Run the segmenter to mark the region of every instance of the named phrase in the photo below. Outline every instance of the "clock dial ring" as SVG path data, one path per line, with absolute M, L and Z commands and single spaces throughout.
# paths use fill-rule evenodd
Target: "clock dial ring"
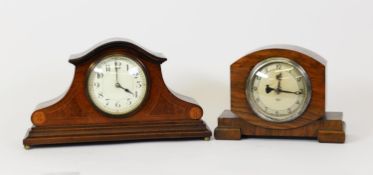
M 144 104 L 148 99 L 151 84 L 150 83 L 150 78 L 147 70 L 145 65 L 138 58 L 126 54 L 118 53 L 103 56 L 92 63 L 89 67 L 87 73 L 85 87 L 86 85 L 86 95 L 89 100 L 95 109 L 106 116 L 114 118 L 124 118 L 132 115 L 141 109 Z M 121 111 L 123 112 L 118 111 L 114 112 L 103 109 L 102 106 L 98 105 L 96 100 L 93 99 L 92 90 L 93 83 L 92 76 L 96 67 L 106 61 L 109 63 L 110 59 L 114 60 L 116 65 L 116 60 L 126 60 L 130 62 L 134 65 L 137 66 L 138 70 L 142 76 L 143 79 L 142 84 L 145 88 L 143 89 L 143 93 L 140 97 L 140 102 L 136 104 L 133 108 L 127 111 Z M 112 84 L 113 88 L 115 87 L 117 91 L 121 91 L 122 95 L 127 93 L 129 95 L 137 95 L 137 91 L 131 92 L 134 91 L 124 86 L 123 82 L 113 82 Z M 116 104 L 121 101 L 123 102 L 123 99 L 121 100 L 116 100 L 115 106 Z M 115 64 L 114 70 L 117 71 Z M 116 72 L 116 76 L 118 76 L 118 72 Z M 119 73 L 119 80 L 121 76 Z M 128 67 L 127 70 L 128 72 Z M 118 81 L 118 77 L 117 80 Z
M 296 119 L 302 115 L 307 109 L 311 100 L 312 93 L 311 82 L 305 70 L 298 64 L 294 61 L 284 57 L 270 57 L 259 62 L 251 71 L 248 77 L 247 77 L 245 90 L 246 98 L 254 113 L 259 117 L 267 121 L 278 123 L 288 122 Z M 285 70 L 288 75 L 286 78 L 298 75 L 297 80 L 295 80 L 295 84 L 287 79 L 288 84 L 293 83 L 293 86 L 298 87 L 299 91 L 294 91 L 283 90 L 280 86 L 280 82 L 282 78 L 277 77 L 283 75 Z M 276 88 L 270 86 L 275 86 L 271 81 L 267 82 L 265 86 L 258 86 L 258 82 L 261 83 L 258 73 L 264 75 L 267 79 L 271 79 L 270 74 L 274 72 L 280 72 L 273 76 L 272 74 L 272 79 L 277 79 L 278 83 Z M 265 96 L 264 98 L 267 102 L 271 100 L 272 106 L 268 107 L 261 100 L 260 96 Z M 273 109 L 277 106 L 284 106 L 285 103 L 285 109 Z M 273 103 L 273 99 L 280 101 L 282 100 L 286 102 L 278 103 Z M 265 91 L 264 95 L 259 95 L 258 91 Z M 288 66 L 284 69 L 278 68 L 282 66 Z M 271 67 L 275 68 L 271 70 L 267 70 Z M 279 94 L 283 94 L 281 96 L 286 98 L 281 98 Z M 266 97 L 271 95 L 273 97 Z

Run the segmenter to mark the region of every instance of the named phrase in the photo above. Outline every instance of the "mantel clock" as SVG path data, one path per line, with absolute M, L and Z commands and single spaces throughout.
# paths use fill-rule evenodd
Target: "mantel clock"
M 150 52 L 129 41 L 117 39 L 113 39 L 99 44 L 89 51 L 78 56 L 74 56 L 69 62 L 75 65 L 75 74 L 69 90 L 63 95 L 56 99 L 38 106 L 31 116 L 32 126 L 23 142 L 27 149 L 31 146 L 74 143 L 119 141 L 134 140 L 171 139 L 190 138 L 209 138 L 211 133 L 201 118 L 203 114 L 202 108 L 192 99 L 178 94 L 168 89 L 163 81 L 161 69 L 161 64 L 167 60 L 163 57 Z
M 343 143 L 345 139 L 344 125 L 341 112 L 325 112 L 325 71 L 326 61 L 318 55 L 308 50 L 294 46 L 276 46 L 269 48 L 258 50 L 243 57 L 231 65 L 231 110 L 225 110 L 218 119 L 218 126 L 215 130 L 215 139 L 226 139 L 239 140 L 242 136 L 251 137 L 271 137 L 316 138 L 321 142 Z

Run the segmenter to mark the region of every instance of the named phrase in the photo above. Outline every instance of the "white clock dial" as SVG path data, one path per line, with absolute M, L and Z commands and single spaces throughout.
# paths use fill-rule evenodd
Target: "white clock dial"
M 254 112 L 260 117 L 268 121 L 275 122 L 284 122 L 296 119 L 298 117 L 305 111 L 309 103 L 311 95 L 311 87 L 310 82 L 306 73 L 302 67 L 293 61 L 286 58 L 269 58 L 259 63 L 252 71 L 247 82 L 246 91 L 247 98 Z
M 88 93 L 89 97 L 95 106 L 104 112 L 113 115 L 118 116 L 127 114 L 137 109 L 143 102 L 147 92 L 147 78 L 143 68 L 139 63 L 128 57 L 117 55 L 106 57 L 100 61 L 92 68 L 88 78 Z

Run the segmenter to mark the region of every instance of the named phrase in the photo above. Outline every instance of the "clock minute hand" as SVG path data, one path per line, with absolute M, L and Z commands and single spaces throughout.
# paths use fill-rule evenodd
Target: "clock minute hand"
M 279 89 L 279 92 L 288 93 L 290 93 L 298 95 L 299 95 L 303 93 L 300 91 L 295 91 L 295 92 L 283 90 Z
M 119 84 L 118 75 L 118 68 L 119 67 L 115 66 L 116 76 L 116 83 Z

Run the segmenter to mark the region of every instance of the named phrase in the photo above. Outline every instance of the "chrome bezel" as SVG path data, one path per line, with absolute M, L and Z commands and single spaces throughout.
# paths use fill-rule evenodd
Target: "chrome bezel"
M 303 67 L 294 61 L 287 58 L 281 57 L 272 57 L 264 60 L 258 63 L 251 71 L 246 81 L 246 98 L 254 113 L 259 117 L 267 121 L 279 123 L 288 122 L 296 119 L 302 115 L 305 112 L 309 105 L 311 98 L 312 94 L 312 90 L 311 83 L 309 77 Z M 282 63 L 290 65 L 299 71 L 302 76 L 304 77 L 305 85 L 305 91 L 307 92 L 307 96 L 304 101 L 302 106 L 301 109 L 296 112 L 288 117 L 284 119 L 275 118 L 271 116 L 269 116 L 263 113 L 259 108 L 254 98 L 252 93 L 250 91 L 252 88 L 254 80 L 256 73 L 264 67 L 268 65 L 275 63 Z

